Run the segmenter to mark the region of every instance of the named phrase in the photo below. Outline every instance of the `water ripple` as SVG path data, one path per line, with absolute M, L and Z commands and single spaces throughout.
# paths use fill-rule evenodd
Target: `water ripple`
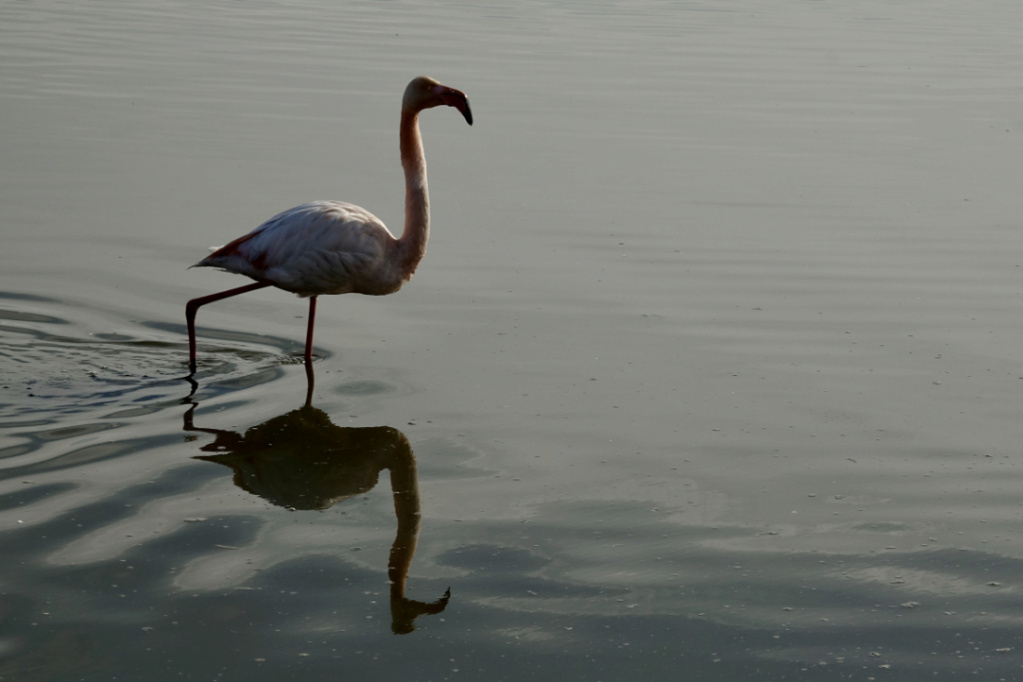
M 110 311 L 20 292 L 0 292 L 0 361 L 5 367 L 0 389 L 0 458 L 9 477 L 52 468 L 66 468 L 111 458 L 154 446 L 149 434 L 127 439 L 117 432 L 131 428 L 134 421 L 179 405 L 194 389 L 184 380 L 187 370 L 187 351 L 182 326 L 152 322 L 119 324 L 116 330 L 92 331 L 93 320 L 109 318 Z M 284 354 L 290 343 L 280 338 L 213 331 L 204 339 L 203 356 L 195 379 L 205 398 L 275 381 L 284 374 L 283 366 L 293 361 Z

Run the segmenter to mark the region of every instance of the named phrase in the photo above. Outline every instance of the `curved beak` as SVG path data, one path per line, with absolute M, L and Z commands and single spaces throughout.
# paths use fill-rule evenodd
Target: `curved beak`
M 464 93 L 453 88 L 446 88 L 439 94 L 444 104 L 456 108 L 463 116 L 470 126 L 473 122 L 473 116 L 467 98 Z

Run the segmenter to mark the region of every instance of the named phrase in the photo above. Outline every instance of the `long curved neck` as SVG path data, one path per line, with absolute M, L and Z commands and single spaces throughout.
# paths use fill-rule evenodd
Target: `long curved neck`
M 402 269 L 410 277 L 425 253 L 429 234 L 429 203 L 425 157 L 418 124 L 418 111 L 402 109 L 400 128 L 400 154 L 406 182 L 405 217 L 404 229 L 399 241 L 399 259 Z

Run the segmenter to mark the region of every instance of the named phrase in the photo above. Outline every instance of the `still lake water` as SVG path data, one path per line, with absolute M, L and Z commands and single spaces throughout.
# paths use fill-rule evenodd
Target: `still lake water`
M 1014 2 L 523 2 L 0 2 L 0 200 L 4 241 L 0 275 L 0 680 L 574 679 L 1019 679 L 1023 674 L 1023 246 L 1020 191 L 1023 158 L 1023 7 Z M 422 116 L 434 211 L 430 250 L 413 282 L 396 297 L 321 299 L 312 407 L 305 409 L 304 302 L 270 289 L 202 309 L 198 390 L 186 384 L 185 300 L 246 283 L 242 278 L 186 267 L 281 209 L 316 198 L 355 201 L 400 230 L 403 193 L 396 132 L 401 90 L 421 72 L 467 92 L 477 121 L 472 128 L 446 108 Z

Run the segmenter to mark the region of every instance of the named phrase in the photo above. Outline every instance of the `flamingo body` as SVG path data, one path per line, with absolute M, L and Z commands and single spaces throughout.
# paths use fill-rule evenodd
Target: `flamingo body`
M 324 294 L 333 295 L 351 293 L 382 295 L 394 293 L 411 277 L 412 272 L 403 272 L 392 257 L 398 241 L 379 218 L 360 207 L 340 201 L 316 201 L 294 207 L 273 217 L 249 233 L 218 249 L 193 267 L 212 267 L 247 276 L 257 281 L 267 281 L 276 287 L 306 297 Z
M 300 205 L 278 214 L 247 234 L 217 249 L 193 267 L 215 267 L 256 280 L 248 285 L 194 299 L 186 304 L 186 320 L 189 339 L 190 370 L 194 374 L 196 367 L 195 315 L 200 306 L 270 285 L 310 299 L 305 352 L 306 363 L 311 362 L 313 331 L 317 297 L 322 294 L 333 295 L 351 293 L 382 295 L 394 293 L 411 278 L 425 252 L 430 229 L 426 163 L 419 130 L 418 115 L 422 110 L 443 105 L 456 108 L 471 126 L 473 120 L 468 101 L 463 93 L 426 77 L 417 77 L 410 82 L 403 95 L 399 133 L 401 160 L 405 177 L 405 226 L 400 238 L 395 238 L 375 215 L 355 205 L 338 201 L 317 201 Z

